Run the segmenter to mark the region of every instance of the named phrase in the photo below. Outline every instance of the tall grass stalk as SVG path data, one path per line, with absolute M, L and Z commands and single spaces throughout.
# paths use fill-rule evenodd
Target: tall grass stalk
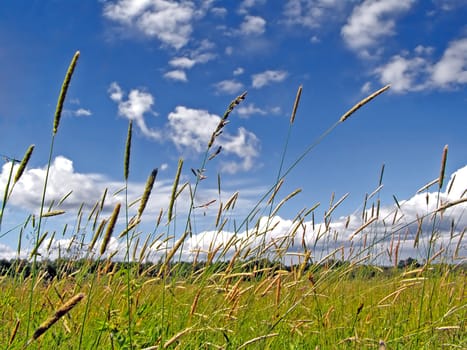
M 41 232 L 42 218 L 44 211 L 47 188 L 49 177 L 50 168 L 52 160 L 55 139 L 58 129 L 62 112 L 63 106 L 73 73 L 75 69 L 80 53 L 78 50 L 74 55 L 69 66 L 64 79 L 58 99 L 54 117 L 51 141 L 49 149 L 49 154 L 47 163 L 43 189 L 41 199 L 40 211 L 35 236 L 35 249 L 38 248 Z M 33 261 L 32 266 L 32 279 L 29 298 L 29 303 L 27 327 L 27 337 L 29 336 L 31 325 L 34 290 L 35 281 L 37 277 L 37 253 L 32 256 Z

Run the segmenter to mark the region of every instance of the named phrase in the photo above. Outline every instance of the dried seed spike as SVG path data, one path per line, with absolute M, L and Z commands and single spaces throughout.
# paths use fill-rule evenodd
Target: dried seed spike
M 41 217 L 49 217 L 61 215 L 65 213 L 65 211 L 63 210 L 54 210 L 47 212 L 43 213 Z
M 143 193 L 138 211 L 138 217 L 139 219 L 142 215 L 149 199 L 152 190 L 158 171 L 157 167 L 156 169 L 153 169 L 147 180 L 145 188 Z
M 175 201 L 177 189 L 183 165 L 183 160 L 181 157 L 178 162 L 178 164 L 176 174 L 173 185 L 168 210 L 167 218 L 168 222 L 172 222 L 173 208 Z M 195 172 L 193 168 L 192 170 L 194 174 L 196 174 L 196 170 Z
M 30 339 L 27 344 L 29 344 L 38 338 L 43 334 L 54 324 L 62 317 L 68 313 L 72 309 L 85 297 L 84 293 L 79 293 L 73 297 L 69 300 L 62 306 L 49 318 L 38 327 L 35 331 Z
M 107 221 L 106 219 L 103 219 L 99 225 L 89 245 L 89 251 L 92 251 L 98 238 L 99 238 Z
M 294 122 L 297 110 L 299 104 L 302 91 L 302 85 L 300 85 L 297 92 L 293 108 L 290 120 L 290 124 L 293 124 Z
M 448 145 L 445 145 L 443 152 L 441 163 L 440 173 L 438 182 L 439 184 L 439 189 L 441 189 L 443 185 L 444 180 L 445 170 L 447 158 L 448 149 Z
M 60 120 L 64 102 L 66 95 L 71 79 L 73 73 L 78 59 L 80 55 L 80 51 L 77 51 L 73 57 L 68 69 L 64 80 L 62 85 L 57 104 L 54 118 L 53 129 L 53 134 L 54 136 L 57 132 Z
M 131 149 L 132 129 L 132 120 L 130 120 L 129 123 L 128 127 L 127 136 L 125 147 L 124 160 L 124 177 L 125 181 L 127 181 L 129 176 L 129 166 Z
M 109 224 L 108 224 L 106 232 L 104 236 L 100 251 L 100 254 L 103 255 L 106 249 L 115 226 L 119 213 L 121 205 L 120 203 L 117 203 L 109 220 Z
M 391 85 L 386 85 L 386 86 L 380 89 L 362 100 L 356 104 L 350 109 L 340 118 L 339 122 L 343 122 L 359 109 L 366 104 L 376 97 L 384 92 L 389 89 Z
M 24 172 L 25 169 L 30 159 L 35 146 L 34 144 L 32 145 L 30 145 L 25 154 L 19 165 L 19 166 L 15 175 L 14 182 L 15 183 L 17 183 Z

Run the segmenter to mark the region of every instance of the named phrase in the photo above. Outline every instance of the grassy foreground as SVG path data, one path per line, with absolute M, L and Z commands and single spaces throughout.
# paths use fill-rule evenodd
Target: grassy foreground
M 327 349 L 467 349 L 467 317 L 466 266 L 452 263 L 457 257 L 447 256 L 450 251 L 438 243 L 438 224 L 444 211 L 467 201 L 464 197 L 452 202 L 438 203 L 436 209 L 419 219 L 414 248 L 424 239 L 426 255 L 423 264 L 384 268 L 372 265 L 376 244 L 386 241 L 391 242 L 387 249 L 389 257 L 397 266 L 400 237 L 389 226 L 378 240 L 371 239 L 372 227 L 385 218 L 379 218 L 380 202 L 363 208 L 362 225 L 351 234 L 350 240 L 365 233 L 365 241 L 343 259 L 345 247 L 338 247 L 319 261 L 314 261 L 314 249 L 303 242 L 293 267 L 280 264 L 293 240 L 300 240 L 299 231 L 306 219 L 313 217 L 316 206 L 298 213 L 290 235 L 269 241 L 268 233 L 274 229 L 272 220 L 261 226 L 259 213 L 272 218 L 297 191 L 280 200 L 276 196 L 287 175 L 323 138 L 365 104 L 389 88 L 385 87 L 356 104 L 287 168 L 283 167 L 290 131 L 287 137 L 276 181 L 237 230 L 239 234 L 226 242 L 213 241 L 208 250 L 189 262 L 179 260 L 185 241 L 194 234 L 191 230 L 196 194 L 204 176 L 202 172 L 193 170 L 196 179 L 194 183 L 179 184 L 184 162 L 179 162 L 168 207 L 162 210 L 152 234 L 143 235 L 138 229 L 158 171 L 151 172 L 134 217 L 129 215 L 131 203 L 128 199 L 115 205 L 112 214 L 104 213 L 107 193 L 97 202 L 82 227 L 92 231 L 89 238 L 77 230 L 71 240 L 79 243 L 80 250 L 75 255 L 49 262 L 44 256 L 52 244 L 54 235 L 49 236 L 42 219 L 64 214 L 59 204 L 46 203 L 47 176 L 44 185 L 40 213 L 27 219 L 22 228 L 34 232 L 28 261 L 18 259 L 2 263 L 0 281 L 0 348 L 8 349 Z M 207 143 L 206 153 L 199 169 L 204 169 L 222 152 L 216 143 L 228 121 L 229 113 L 246 98 L 244 93 L 231 103 Z M 80 52 L 73 57 L 62 87 L 53 124 L 48 171 L 53 154 L 63 104 Z M 9 198 L 26 167 L 35 147 L 30 146 L 21 162 L 12 161 L 11 175 L 3 195 L 0 224 Z M 220 237 L 238 198 L 238 193 L 221 202 L 213 227 Z M 175 206 L 183 191 L 188 191 L 191 199 L 184 229 L 175 228 Z M 321 239 L 333 246 L 330 214 L 345 198 L 332 203 L 323 221 L 325 229 L 317 234 L 315 244 Z M 127 244 L 124 261 L 116 261 L 108 246 L 112 238 Z M 124 181 L 128 184 L 132 129 L 130 121 L 123 164 Z M 454 247 L 462 245 L 465 228 L 453 226 L 452 241 Z M 440 177 L 430 185 L 442 189 L 447 152 L 447 147 L 443 154 Z M 292 128 L 301 94 L 299 87 L 290 122 Z M 125 222 L 126 229 L 118 235 L 113 234 L 117 222 Z M 432 232 L 424 232 L 422 220 L 433 220 Z M 147 263 L 149 255 L 158 252 L 160 259 L 156 264 Z M 243 237 L 244 223 L 250 223 L 249 236 Z M 80 208 L 76 218 L 81 222 L 83 216 Z

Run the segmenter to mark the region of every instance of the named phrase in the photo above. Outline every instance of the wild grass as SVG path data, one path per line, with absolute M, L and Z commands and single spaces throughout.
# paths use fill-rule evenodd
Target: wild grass
M 56 233 L 46 231 L 43 220 L 66 214 L 59 206 L 45 201 L 54 143 L 67 90 L 79 56 L 79 51 L 73 58 L 62 86 L 54 118 L 47 171 L 39 214 L 30 216 L 20 226 L 18 238 L 12 231 L 0 231 L 0 235 L 18 239 L 18 258 L 0 265 L 0 344 L 3 349 L 368 349 L 467 349 L 467 303 L 465 258 L 459 256 L 466 228 L 452 221 L 449 243 L 441 240 L 440 226 L 447 211 L 466 202 L 465 192 L 457 199 L 442 202 L 441 195 L 445 176 L 448 148 L 443 151 L 439 178 L 420 189 L 420 194 L 438 184 L 437 205 L 413 222 L 407 222 L 403 204 L 396 199 L 392 210 L 382 210 L 379 195 L 383 181 L 383 166 L 377 188 L 365 198 L 360 214 L 335 227 L 332 214 L 346 200 L 347 194 L 336 200 L 333 195 L 322 220 L 314 220 L 319 203 L 298 212 L 286 234 L 274 235 L 278 223 L 274 216 L 300 192 L 300 187 L 282 197 L 281 188 L 287 177 L 324 138 L 359 109 L 390 87 L 384 87 L 354 105 L 286 167 L 285 162 L 292 130 L 296 121 L 302 87 L 297 92 L 275 181 L 240 223 L 234 223 L 234 234 L 223 235 L 238 204 L 239 192 L 235 192 L 226 200 L 222 200 L 220 174 L 218 178 L 219 201 L 199 204 L 195 199 L 213 159 L 223 154 L 216 141 L 228 125 L 229 114 L 246 98 L 246 92 L 232 101 L 207 142 L 206 151 L 198 169 L 192 169 L 194 181 L 181 184 L 184 161 L 179 159 L 167 208 L 161 209 L 151 232 L 143 232 L 140 226 L 157 177 L 157 169 L 152 170 L 140 199 L 130 203 L 128 196 L 131 155 L 132 123 L 129 124 L 123 161 L 124 201 L 113 204 L 113 212 L 108 212 L 111 194 L 104 192 L 86 217 L 81 206 L 76 215 L 76 225 L 69 243 L 53 261 L 47 259 Z M 217 214 L 212 223 L 213 238 L 204 251 L 192 251 L 188 261 L 182 253 L 188 240 L 198 233 L 193 229 L 198 207 L 218 205 Z M 31 145 L 22 161 L 11 160 L 11 170 L 3 196 L 0 225 L 15 184 L 20 180 L 35 147 Z M 423 262 L 399 259 L 401 246 L 406 241 L 413 242 L 413 248 L 425 252 Z M 25 230 L 34 232 L 29 260 L 20 259 Z M 184 192 L 188 193 L 189 205 L 186 215 L 176 209 Z M 112 239 L 123 243 L 127 250 L 122 254 L 110 248 Z M 118 222 L 123 222 L 124 229 L 118 235 L 114 234 Z M 130 207 L 139 203 L 135 216 L 130 217 Z M 383 258 L 387 265 L 375 264 Z M 69 194 L 58 203 L 65 202 Z

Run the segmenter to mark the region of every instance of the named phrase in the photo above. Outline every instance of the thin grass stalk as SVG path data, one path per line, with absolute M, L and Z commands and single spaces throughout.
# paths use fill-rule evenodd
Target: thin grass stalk
M 336 122 L 324 132 L 298 156 L 275 183 L 259 200 L 246 217 L 237 228 L 239 230 L 245 226 L 250 220 L 252 216 L 252 213 L 256 212 L 261 204 L 274 190 L 279 180 L 285 179 L 300 162 L 315 148 L 340 124 L 347 119 L 354 113 L 363 106 L 382 93 L 390 88 L 390 85 L 388 85 L 370 95 L 366 98 L 362 100 L 355 105 L 348 111 Z
M 44 211 L 46 193 L 48 185 L 49 176 L 53 153 L 55 137 L 58 129 L 64 102 L 68 88 L 80 53 L 78 50 L 73 57 L 66 74 L 61 89 L 58 100 L 54 117 L 51 142 L 49 152 L 43 189 L 41 198 L 40 211 L 37 228 L 36 229 L 35 237 L 36 245 L 40 238 L 42 220 L 42 216 Z M 33 293 L 33 289 L 34 283 L 37 277 L 37 255 L 34 253 L 31 272 L 32 276 L 32 280 L 29 298 L 27 331 L 26 332 L 26 340 L 29 336 L 32 317 Z

